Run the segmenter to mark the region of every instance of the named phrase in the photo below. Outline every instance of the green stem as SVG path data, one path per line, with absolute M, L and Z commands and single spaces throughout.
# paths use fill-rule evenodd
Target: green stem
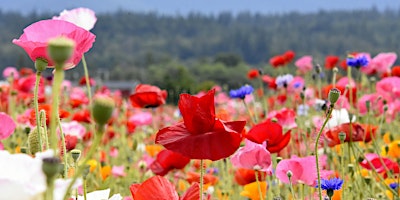
M 52 93 L 52 103 L 50 121 L 50 144 L 55 153 L 57 149 L 57 139 L 56 126 L 58 122 L 57 117 L 59 117 L 58 113 L 60 89 L 62 82 L 64 78 L 64 71 L 62 67 L 63 66 L 56 66 L 56 68 L 54 74 L 53 84 Z
M 318 185 L 319 199 L 322 200 L 321 182 L 320 171 L 319 167 L 318 150 L 318 146 L 320 137 L 323 130 L 329 120 L 332 113 L 333 108 L 334 104 L 331 104 L 329 108 L 329 110 L 326 118 L 317 136 L 315 144 L 315 151 L 314 151 L 316 159 L 317 177 L 318 182 L 317 183 Z
M 255 124 L 257 120 L 255 116 L 253 116 L 249 108 L 244 99 L 242 99 L 243 105 L 244 103 L 245 108 L 248 113 L 248 115 L 249 115 L 251 120 L 251 124 Z
M 257 170 L 255 170 L 255 175 L 258 191 L 260 200 L 263 200 L 263 198 L 260 182 L 258 176 L 259 171 Z
M 289 185 L 292 196 L 292 199 L 296 199 L 293 188 L 293 185 L 290 176 L 289 178 Z
M 82 60 L 84 70 L 85 78 L 86 82 L 87 92 L 89 100 L 89 105 L 92 101 L 91 88 L 89 78 L 89 76 L 87 64 L 85 59 L 85 55 L 83 53 Z
M 203 181 L 204 175 L 204 161 L 202 158 L 200 161 L 200 193 L 199 191 L 200 195 L 200 200 L 203 200 L 203 185 L 204 179 Z
M 44 131 L 44 134 L 43 134 L 45 138 L 44 139 L 46 144 L 46 148 L 44 149 L 48 149 L 49 147 L 49 143 L 47 130 L 46 119 L 46 114 L 44 110 L 41 110 L 40 113 L 39 117 L 40 119 L 40 126 L 42 126 Z
M 53 200 L 54 188 L 54 179 L 50 179 L 52 180 L 48 180 L 47 183 L 47 189 L 45 193 L 45 200 Z
M 91 146 L 88 153 L 85 158 L 82 162 L 81 166 L 79 167 L 77 171 L 74 175 L 67 189 L 63 199 L 66 200 L 69 198 L 68 195 L 73 185 L 77 179 L 83 172 L 86 166 L 86 163 L 90 160 L 92 156 L 95 152 L 101 141 L 102 135 L 103 135 L 104 127 L 99 127 L 95 135 L 94 141 Z
M 58 116 L 57 120 L 58 118 L 58 124 L 60 132 L 60 134 L 62 142 L 63 155 L 64 165 L 64 172 L 63 174 L 64 178 L 67 178 L 68 164 L 67 152 L 66 148 L 65 137 L 62 129 L 61 122 L 60 118 Z
M 39 71 L 37 71 L 36 74 L 36 78 L 34 90 L 34 104 L 35 114 L 36 122 L 36 126 L 38 126 L 38 130 L 37 128 L 38 134 L 38 138 L 40 149 L 41 152 L 43 150 L 42 135 L 40 127 L 39 107 L 38 102 L 38 90 L 41 76 L 41 72 Z
M 83 181 L 83 190 L 84 200 L 87 200 L 87 183 L 86 185 L 87 182 L 85 178 Z

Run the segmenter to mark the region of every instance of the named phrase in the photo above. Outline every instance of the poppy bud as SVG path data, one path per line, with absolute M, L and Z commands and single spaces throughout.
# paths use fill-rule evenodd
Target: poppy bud
M 42 151 L 42 147 L 40 146 L 39 139 L 38 127 L 36 127 L 29 133 L 28 138 L 28 147 L 31 154 L 32 155 L 37 154 L 35 153 L 40 152 Z M 45 138 L 44 132 L 44 128 L 40 127 L 39 128 L 41 134 L 41 138 Z
M 339 90 L 336 88 L 332 88 L 329 92 L 329 100 L 332 105 L 336 103 L 338 100 L 340 96 L 340 90 Z
M 45 158 L 43 159 L 42 170 L 46 176 L 48 182 L 54 178 L 61 170 L 60 164 L 61 162 L 59 158 L 55 157 L 48 157 L 50 158 Z
M 21 147 L 20 152 L 21 150 L 21 153 L 27 154 L 28 152 L 28 148 L 26 147 Z
M 367 111 L 371 110 L 370 109 L 370 101 L 368 99 L 365 103 L 366 105 Z
M 71 149 L 71 155 L 75 163 L 76 162 L 78 162 L 76 161 L 80 158 L 81 152 L 81 151 L 77 149 L 73 149 L 72 151 Z
M 45 70 L 47 68 L 48 64 L 47 60 L 41 58 L 37 58 L 35 61 L 35 70 L 36 68 L 37 72 L 41 72 Z
M 342 132 L 340 132 L 339 135 L 338 135 L 341 142 L 342 143 L 345 141 L 346 137 L 346 133 Z
M 93 103 L 92 112 L 94 120 L 98 125 L 102 126 L 106 124 L 111 117 L 112 115 L 113 110 L 115 106 L 115 103 L 113 99 L 107 96 L 102 95 L 98 95 L 93 101 Z
M 348 172 L 353 173 L 354 171 L 354 165 L 352 164 L 348 164 L 347 168 L 348 170 Z
M 336 67 L 334 67 L 332 71 L 334 72 L 332 73 L 338 73 L 338 68 Z
M 75 42 L 73 40 L 63 36 L 59 37 L 57 37 L 49 40 L 48 44 L 48 48 L 47 50 L 50 57 L 56 64 L 61 65 L 65 63 L 72 55 L 74 51 Z
M 293 176 L 293 174 L 289 169 L 286 174 L 289 179 Z

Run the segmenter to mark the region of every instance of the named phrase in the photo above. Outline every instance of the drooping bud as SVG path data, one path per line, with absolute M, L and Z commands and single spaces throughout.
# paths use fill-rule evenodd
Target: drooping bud
M 339 68 L 335 67 L 332 69 L 333 73 L 338 73 L 338 69 Z
M 64 36 L 60 36 L 49 40 L 48 44 L 48 48 L 47 50 L 50 57 L 56 64 L 61 65 L 65 63 L 72 55 L 74 51 L 75 44 L 74 40 L 68 38 Z
M 31 155 L 35 155 L 37 152 L 41 152 L 42 151 L 42 147 L 40 146 L 39 137 L 39 131 L 41 134 L 41 138 L 45 138 L 44 132 L 45 132 L 43 128 L 41 127 L 34 127 L 36 128 L 32 129 L 28 136 L 28 145 L 29 151 Z
M 47 68 L 48 64 L 47 60 L 41 58 L 37 58 L 35 61 L 35 70 L 36 68 L 37 72 L 41 72 L 45 70 Z
M 60 163 L 61 163 L 59 158 L 55 157 L 48 157 L 50 158 L 45 158 L 43 159 L 42 170 L 46 176 L 47 180 L 47 181 L 51 181 L 61 170 Z
M 332 88 L 329 92 L 329 100 L 331 104 L 335 104 L 338 100 L 340 96 L 340 90 L 339 90 L 336 88 Z

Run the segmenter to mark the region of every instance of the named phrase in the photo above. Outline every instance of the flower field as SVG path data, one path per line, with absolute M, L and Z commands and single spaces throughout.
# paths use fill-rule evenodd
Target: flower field
M 8 67 L 2 73 L 5 81 L 0 83 L 0 199 L 34 200 L 38 199 L 57 200 L 83 199 L 142 200 L 250 199 L 255 200 L 320 199 L 370 199 L 391 200 L 400 199 L 400 132 L 400 66 L 395 66 L 398 55 L 394 52 L 384 52 L 373 56 L 366 52 L 352 52 L 341 56 L 327 55 L 324 63 L 315 63 L 311 55 L 298 55 L 290 50 L 270 58 L 268 68 L 274 69 L 272 74 L 266 74 L 260 69 L 252 68 L 247 72 L 248 83 L 239 88 L 229 89 L 216 85 L 208 90 L 193 94 L 180 94 L 177 106 L 167 102 L 168 92 L 157 86 L 144 83 L 132 86 L 132 92 L 128 95 L 96 83 L 90 76 L 90 65 L 85 59 L 96 40 L 96 35 L 90 32 L 97 20 L 94 12 L 84 7 L 62 12 L 59 16 L 33 23 L 23 30 L 23 34 L 12 41 L 26 52 L 35 65 L 35 69 Z M 81 80 L 77 83 L 64 79 L 65 74 L 82 62 L 85 73 Z M 52 78 L 44 78 L 44 70 L 52 70 Z

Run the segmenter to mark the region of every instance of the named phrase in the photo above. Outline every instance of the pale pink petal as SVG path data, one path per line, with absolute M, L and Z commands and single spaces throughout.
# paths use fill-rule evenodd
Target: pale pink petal
M 272 163 L 271 158 L 270 152 L 266 149 L 265 145 L 258 144 L 250 141 L 249 140 L 245 140 L 245 146 L 240 148 L 232 157 L 231 160 L 232 164 L 237 167 L 251 169 L 256 169 L 262 171 L 268 171 L 268 170 Z
M 94 11 L 90 9 L 86 8 L 78 8 L 70 10 L 65 10 L 59 14 L 61 15 L 59 16 L 54 16 L 53 19 L 62 20 L 70 22 L 84 29 L 89 31 L 93 28 L 97 20 L 97 18 Z
M 126 173 L 124 172 L 125 166 L 123 165 L 119 166 L 114 166 L 113 165 L 112 170 L 111 172 L 114 177 L 122 177 L 126 176 Z
M 281 161 L 277 164 L 276 171 L 276 175 L 279 180 L 285 183 L 290 183 L 287 174 L 290 171 L 292 174 L 291 181 L 293 184 L 297 184 L 301 177 L 303 173 L 303 165 L 297 161 L 295 160 L 290 159 L 286 159 Z
M 128 119 L 129 122 L 133 123 L 137 126 L 149 125 L 153 123 L 152 122 L 153 118 L 151 113 L 149 112 L 140 112 L 135 114 Z
M 12 118 L 5 113 L 1 112 L 0 113 L 0 140 L 8 138 L 14 131 L 16 127 L 16 124 Z

